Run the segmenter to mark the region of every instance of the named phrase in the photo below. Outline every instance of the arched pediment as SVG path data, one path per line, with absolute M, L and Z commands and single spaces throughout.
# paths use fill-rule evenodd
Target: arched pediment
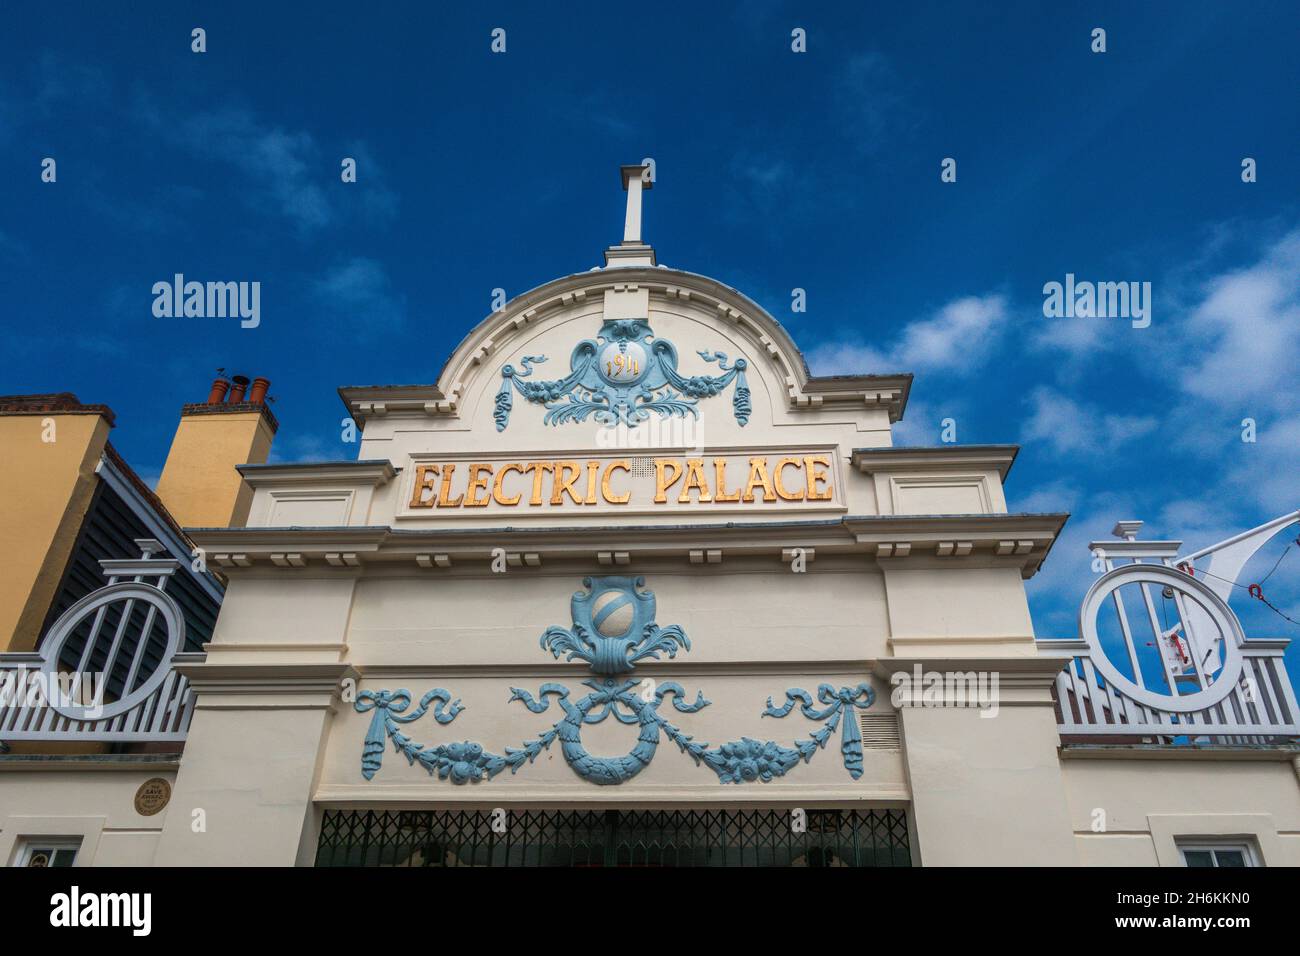
M 475 429 L 487 426 L 506 431 L 526 406 L 536 405 L 542 414 L 530 417 L 558 427 L 575 421 L 618 422 L 633 426 L 650 416 L 672 416 L 675 402 L 685 402 L 701 411 L 729 403 L 736 426 L 745 427 L 750 417 L 769 420 L 798 410 L 885 408 L 891 421 L 900 418 L 911 375 L 812 377 L 799 349 L 784 328 L 758 304 L 736 290 L 701 275 L 659 267 L 623 267 L 570 275 L 524 293 L 484 319 L 463 339 L 441 370 L 433 403 L 437 411 Z

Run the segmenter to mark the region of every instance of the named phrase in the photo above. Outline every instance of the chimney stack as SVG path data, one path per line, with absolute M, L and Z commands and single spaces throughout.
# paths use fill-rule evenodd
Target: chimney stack
M 252 380 L 242 375 L 232 375 L 228 381 L 223 374 L 213 381 L 206 402 L 183 405 L 181 418 L 155 492 L 182 527 L 241 527 L 246 522 L 253 493 L 236 470 L 236 465 L 266 463 L 278 424 L 266 402 L 270 381 L 263 376 Z

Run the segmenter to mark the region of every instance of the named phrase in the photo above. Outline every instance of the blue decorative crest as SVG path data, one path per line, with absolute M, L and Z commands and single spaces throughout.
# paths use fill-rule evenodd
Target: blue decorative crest
M 583 578 L 587 591 L 576 592 L 571 599 L 572 628 L 551 625 L 542 636 L 539 644 L 558 658 L 566 652 L 568 661 L 577 659 L 586 662 L 597 675 L 613 675 L 633 671 L 637 662 L 647 659 L 658 660 L 661 651 L 674 659 L 679 647 L 689 651 L 689 639 L 677 624 L 662 628 L 655 622 L 656 601 L 652 592 L 636 590 L 645 583 L 642 577 L 608 576 Z
M 592 691 L 574 702 L 568 687 L 554 682 L 541 685 L 536 698 L 524 689 L 511 688 L 510 702 L 519 701 L 533 714 L 545 713 L 554 697 L 564 716 L 544 732 L 499 756 L 472 741 L 426 746 L 414 743 L 398 726 L 419 719 L 434 701 L 433 719 L 448 725 L 465 708 L 441 687 L 426 693 L 413 713 L 406 713 L 412 697 L 407 690 L 360 692 L 354 708 L 359 712 L 374 711 L 362 753 L 362 775 L 370 780 L 380 768 L 385 738 L 412 764 L 419 762 L 430 774 L 458 785 L 490 779 L 509 767 L 513 775 L 559 739 L 564 759 L 579 776 L 598 785 L 618 785 L 632 778 L 653 760 L 662 734 L 697 763 L 714 771 L 721 783 L 767 782 L 786 773 L 824 748 L 837 728 L 841 728 L 841 754 L 845 770 L 856 780 L 863 773 L 863 749 L 855 708 L 867 709 L 874 701 L 874 691 L 865 682 L 852 688 L 820 684 L 816 698 L 798 687 L 787 690 L 785 704 L 777 708 L 770 697 L 762 716 L 783 718 L 798 705 L 804 717 L 823 724 L 807 738 L 790 747 L 746 737 L 714 748 L 687 735 L 658 712 L 667 697 L 679 713 L 695 713 L 710 705 L 701 692 L 689 703 L 684 688 L 676 682 L 643 682 L 627 677 L 637 662 L 690 649 L 689 639 L 678 625 L 658 626 L 655 599 L 640 577 L 612 576 L 584 578 L 585 590 L 572 595 L 570 628 L 552 625 L 542 634 L 540 645 L 557 657 L 586 662 L 596 676 L 582 683 Z M 638 726 L 637 744 L 625 756 L 600 757 L 590 754 L 581 743 L 582 726 L 601 722 L 612 715 L 619 723 Z
M 733 413 L 743 427 L 751 414 L 750 393 L 745 376 L 746 360 L 738 357 L 731 365 L 725 352 L 697 352 L 708 363 L 716 362 L 723 375 L 684 376 L 677 370 L 677 351 L 669 340 L 655 338 L 646 318 L 605 320 L 596 339 L 581 340 L 571 353 L 569 374 L 559 380 L 532 380 L 533 366 L 548 360 L 544 355 L 521 357 L 521 371 L 508 364 L 501 371 L 503 381 L 495 400 L 493 415 L 498 432 L 507 428 L 515 391 L 530 403 L 546 406 L 545 423 L 554 425 L 593 418 L 600 423 L 634 426 L 650 417 L 652 412 L 663 418 L 692 416 L 698 418 L 698 399 L 716 396 L 734 381 Z

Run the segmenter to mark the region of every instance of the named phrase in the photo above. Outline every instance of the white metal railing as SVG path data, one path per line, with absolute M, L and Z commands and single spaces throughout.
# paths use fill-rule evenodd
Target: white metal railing
M 1265 541 L 1300 517 L 1295 512 L 1212 546 L 1179 558 L 1180 541 L 1137 541 L 1140 522 L 1120 522 L 1114 531 L 1122 540 L 1088 545 L 1103 573 L 1089 590 L 1079 609 L 1080 640 L 1038 640 L 1039 653 L 1068 661 L 1056 680 L 1055 693 L 1061 735 L 1140 739 L 1155 742 L 1280 743 L 1300 736 L 1300 708 L 1283 658 L 1290 639 L 1249 639 L 1226 601 L 1243 567 Z M 1108 642 L 1121 658 L 1118 665 L 1108 653 L 1097 624 L 1103 609 L 1113 610 L 1119 637 Z M 1150 687 L 1141 662 L 1143 647 L 1155 647 L 1161 677 Z
M 1215 738 L 1218 742 L 1263 744 L 1300 735 L 1300 709 L 1283 662 L 1286 640 L 1248 640 L 1243 651 L 1243 676 L 1222 700 L 1201 710 L 1175 711 L 1139 702 L 1098 674 L 1085 640 L 1040 640 L 1039 653 L 1061 657 L 1069 662 L 1055 679 L 1059 732 L 1066 736 L 1138 737 L 1156 742 L 1176 737 Z
M 167 580 L 180 566 L 177 560 L 152 557 L 164 548 L 155 539 L 137 539 L 143 555 L 138 559 L 99 561 L 108 583 L 72 605 L 48 631 L 37 653 L 0 653 L 0 742 L 25 741 L 176 742 L 185 740 L 194 706 L 194 693 L 174 665 L 205 660 L 205 654 L 184 652 L 184 615 L 176 601 L 165 592 Z M 143 613 L 137 634 L 132 633 L 138 610 Z M 157 661 L 151 664 L 150 648 L 157 650 Z M 75 641 L 84 633 L 84 642 L 78 647 Z

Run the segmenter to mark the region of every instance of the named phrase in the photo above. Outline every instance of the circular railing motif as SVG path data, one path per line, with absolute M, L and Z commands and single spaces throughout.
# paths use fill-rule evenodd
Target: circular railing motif
M 137 602 L 148 606 L 138 639 L 135 643 L 120 697 L 115 701 L 81 704 L 63 700 L 59 694 L 50 694 L 49 706 L 58 714 L 76 720 L 101 720 L 119 716 L 142 702 L 158 689 L 167 676 L 171 659 L 183 645 L 185 626 L 183 613 L 175 600 L 155 586 L 141 582 L 124 582 L 103 587 L 83 597 L 66 610 L 49 630 L 42 648 L 43 659 L 42 670 L 47 679 L 47 687 L 58 687 L 55 677 L 60 670 L 65 647 L 83 623 L 95 616 L 96 622 L 87 636 L 87 646 L 103 647 L 105 656 L 101 680 L 109 680 L 127 648 L 125 640 L 118 640 L 116 630 L 103 627 L 111 605 L 124 604 L 121 614 L 129 621 Z M 157 667 L 146 674 L 144 657 L 160 619 L 166 630 L 166 641 Z M 97 691 L 101 696 L 105 690 L 101 686 Z
M 1137 702 L 1159 710 L 1177 713 L 1197 712 L 1220 703 L 1236 689 L 1244 667 L 1244 658 L 1241 651 L 1244 633 L 1236 616 L 1225 602 L 1206 585 L 1182 571 L 1162 565 L 1132 564 L 1115 568 L 1101 576 L 1088 591 L 1080 607 L 1079 618 L 1081 637 L 1089 644 L 1093 666 L 1111 686 Z M 1176 606 L 1183 610 L 1193 604 L 1202 612 L 1197 621 L 1198 632 L 1208 620 L 1217 630 L 1223 652 L 1223 664 L 1210 685 L 1188 694 L 1164 693 L 1140 686 L 1118 669 L 1102 647 L 1097 625 L 1104 603 L 1123 586 L 1131 584 L 1152 585 L 1177 593 Z M 1149 627 L 1148 614 L 1144 608 L 1139 614 L 1140 620 Z M 1185 629 L 1189 623 L 1180 611 L 1180 618 Z M 1214 636 L 1199 634 L 1201 641 Z

